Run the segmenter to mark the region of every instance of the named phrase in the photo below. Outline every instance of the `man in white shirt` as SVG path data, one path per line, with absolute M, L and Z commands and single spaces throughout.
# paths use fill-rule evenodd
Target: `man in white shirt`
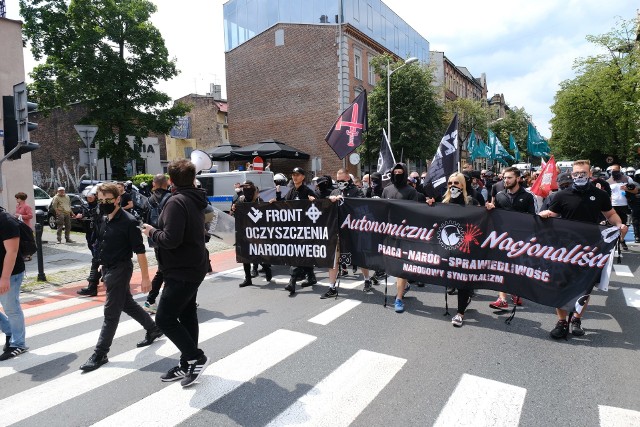
M 626 185 L 633 183 L 633 180 L 622 172 L 620 165 L 616 164 L 611 166 L 611 176 L 607 182 L 610 184 L 611 190 L 611 198 L 613 208 L 621 219 L 623 224 L 627 224 L 629 207 L 626 195 L 627 193 L 636 195 L 638 192 L 638 188 L 630 188 Z M 624 250 L 628 250 L 628 247 L 624 240 L 627 230 L 621 230 L 620 240 L 621 238 L 621 245 Z

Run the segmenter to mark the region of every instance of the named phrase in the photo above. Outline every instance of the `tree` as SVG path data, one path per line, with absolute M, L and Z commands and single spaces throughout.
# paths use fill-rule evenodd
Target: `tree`
M 551 145 L 554 152 L 571 159 L 584 158 L 603 166 L 605 157 L 612 156 L 623 163 L 637 161 L 637 150 L 640 143 L 639 131 L 640 127 L 640 48 L 637 41 L 638 33 L 638 22 L 634 20 L 620 20 L 618 26 L 608 33 L 598 36 L 588 36 L 587 40 L 599 47 L 605 53 L 576 60 L 574 67 L 576 74 L 575 78 L 562 82 L 551 109 L 555 116 L 551 119 L 552 135 Z
M 168 52 L 161 34 L 148 20 L 157 9 L 150 0 L 20 0 L 21 15 L 24 19 L 24 36 L 32 43 L 32 53 L 37 61 L 44 58 L 45 62 L 35 67 L 31 75 L 34 81 L 30 88 L 43 112 L 58 107 L 64 108 L 74 102 L 84 102 L 89 110 L 81 122 L 99 125 L 99 131 L 96 140 L 100 145 L 99 156 L 110 158 L 114 178 L 124 177 L 124 167 L 127 161 L 139 158 L 138 150 L 130 148 L 125 138 L 130 134 L 135 140 L 135 148 L 139 148 L 142 139 L 151 132 L 167 134 L 178 118 L 188 112 L 188 107 L 181 104 L 170 106 L 171 100 L 168 95 L 154 89 L 156 83 L 178 75 L 174 60 L 168 60 Z
M 424 160 L 432 157 L 445 129 L 443 125 L 443 110 L 437 99 L 436 89 L 433 85 L 434 78 L 432 72 L 426 67 L 413 62 L 391 76 L 391 125 L 392 135 L 391 146 L 397 161 L 402 154 L 403 159 Z M 381 78 L 368 96 L 369 116 L 369 124 L 363 149 L 365 159 L 373 159 L 377 157 L 383 129 L 387 130 L 387 60 L 391 61 L 391 69 L 399 68 L 404 62 L 395 62 L 387 55 L 381 55 L 372 60 L 376 72 Z

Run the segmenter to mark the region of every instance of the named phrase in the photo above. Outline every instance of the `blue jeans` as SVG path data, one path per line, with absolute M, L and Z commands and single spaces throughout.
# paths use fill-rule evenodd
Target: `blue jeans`
M 6 315 L 0 315 L 0 329 L 6 334 L 11 336 L 10 347 L 26 348 L 25 339 L 25 322 L 19 299 L 21 286 L 25 272 L 23 272 L 10 276 L 10 288 L 7 293 L 0 295 L 0 302 Z

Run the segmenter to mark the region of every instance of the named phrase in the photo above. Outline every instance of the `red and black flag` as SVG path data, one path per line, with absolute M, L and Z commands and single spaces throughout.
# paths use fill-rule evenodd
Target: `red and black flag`
M 362 91 L 349 107 L 340 115 L 324 139 L 334 151 L 341 160 L 362 144 L 362 133 L 367 130 L 367 96 L 366 91 Z

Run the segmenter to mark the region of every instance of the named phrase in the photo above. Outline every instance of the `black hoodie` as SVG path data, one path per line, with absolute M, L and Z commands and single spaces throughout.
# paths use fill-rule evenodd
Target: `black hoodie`
M 407 184 L 408 172 L 405 163 L 397 163 L 392 170 L 392 180 L 393 184 L 385 187 L 382 193 L 382 198 L 389 199 L 393 199 L 416 200 L 417 192 L 415 189 Z M 399 176 L 403 178 L 398 179 L 398 183 L 393 182 L 393 171 L 397 169 L 402 169 L 403 173 Z
M 153 231 L 150 237 L 157 243 L 159 267 L 166 278 L 191 282 L 200 282 L 204 279 L 208 266 L 207 253 L 205 249 L 205 239 L 204 210 L 208 203 L 206 197 L 205 190 L 191 186 L 187 187 L 178 187 L 172 196 L 167 201 L 159 218 L 159 228 Z

